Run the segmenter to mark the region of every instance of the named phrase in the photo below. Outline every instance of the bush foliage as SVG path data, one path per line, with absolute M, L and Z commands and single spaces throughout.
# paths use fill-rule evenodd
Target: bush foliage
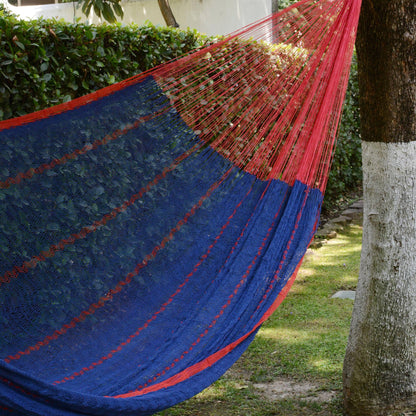
M 181 30 L 149 24 L 142 26 L 101 25 L 97 26 L 78 23 L 74 24 L 56 20 L 45 20 L 23 21 L 10 14 L 0 6 L 0 120 L 14 117 L 38 110 L 73 99 L 127 78 L 161 63 L 186 53 L 205 44 L 209 39 L 194 30 Z M 331 209 L 338 199 L 361 183 L 361 158 L 359 126 L 357 71 L 354 61 L 340 131 L 340 135 L 328 184 L 324 207 Z
M 165 27 L 156 27 L 150 24 L 143 26 L 100 25 L 74 24 L 53 20 L 20 21 L 5 11 L 0 11 L 0 120 L 18 116 L 73 99 L 127 78 L 168 60 L 188 52 L 204 43 L 205 37 L 193 30 L 182 31 Z
M 358 78 L 356 57 L 354 56 L 352 64 L 348 88 L 345 99 L 341 123 L 339 130 L 339 136 L 331 170 L 329 176 L 324 203 L 324 209 L 331 211 L 351 190 L 354 190 L 360 186 L 362 181 L 361 146 Z

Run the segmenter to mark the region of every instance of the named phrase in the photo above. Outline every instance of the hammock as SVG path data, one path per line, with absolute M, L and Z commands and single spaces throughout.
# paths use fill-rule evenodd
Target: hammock
M 66 104 L 0 123 L 0 415 L 149 415 L 195 395 L 223 374 L 243 353 L 261 325 L 284 299 L 315 231 L 332 156 L 348 76 L 360 6 L 360 0 L 306 0 L 190 54 L 132 78 Z

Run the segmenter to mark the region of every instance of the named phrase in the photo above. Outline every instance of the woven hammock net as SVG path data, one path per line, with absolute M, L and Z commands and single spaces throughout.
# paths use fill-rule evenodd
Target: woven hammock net
M 50 109 L 0 123 L 0 414 L 33 415 L 149 415 L 195 395 L 223 374 L 245 350 L 259 328 L 286 295 L 318 223 L 321 204 L 331 162 L 353 50 L 360 5 L 358 0 L 306 0 L 204 47 L 194 53 L 87 96 Z

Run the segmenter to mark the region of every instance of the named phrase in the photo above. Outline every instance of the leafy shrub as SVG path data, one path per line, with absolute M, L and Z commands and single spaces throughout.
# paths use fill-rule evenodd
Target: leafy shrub
M 143 26 L 100 25 L 72 24 L 62 21 L 41 19 L 28 22 L 20 20 L 0 8 L 0 120 L 15 117 L 73 99 L 127 78 L 161 63 L 181 55 L 204 44 L 206 38 L 194 30 L 182 31 L 174 28 L 156 27 L 150 24 Z
M 354 55 L 350 76 L 349 83 L 344 103 L 344 107 L 339 132 L 339 136 L 331 171 L 330 172 L 325 196 L 324 205 L 324 210 L 332 210 L 343 197 L 350 191 L 356 189 L 362 182 L 361 145 L 359 103 L 359 94 L 356 57 Z
M 279 9 L 282 10 L 287 7 L 288 7 L 296 1 L 294 0 L 280 0 L 279 3 Z
M 129 77 L 205 44 L 209 39 L 193 30 L 182 31 L 174 28 L 156 27 L 150 24 L 143 26 L 100 25 L 94 26 L 78 23 L 72 24 L 62 21 L 41 19 L 29 22 L 19 20 L 0 6 L 0 120 L 18 116 L 70 100 Z M 354 60 L 340 130 L 340 134 L 325 198 L 324 208 L 331 209 L 339 198 L 361 183 L 361 157 L 357 75 L 356 63 Z

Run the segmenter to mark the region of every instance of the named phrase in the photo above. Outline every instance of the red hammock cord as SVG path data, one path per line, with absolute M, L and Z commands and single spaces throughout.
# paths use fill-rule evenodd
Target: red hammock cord
M 156 69 L 153 74 L 187 124 L 206 142 L 219 152 L 246 170 L 263 179 L 281 179 L 291 184 L 297 179 L 324 191 L 332 160 L 353 51 L 360 8 L 360 0 L 319 0 L 313 3 L 303 0 L 286 10 L 247 27 L 187 57 Z

